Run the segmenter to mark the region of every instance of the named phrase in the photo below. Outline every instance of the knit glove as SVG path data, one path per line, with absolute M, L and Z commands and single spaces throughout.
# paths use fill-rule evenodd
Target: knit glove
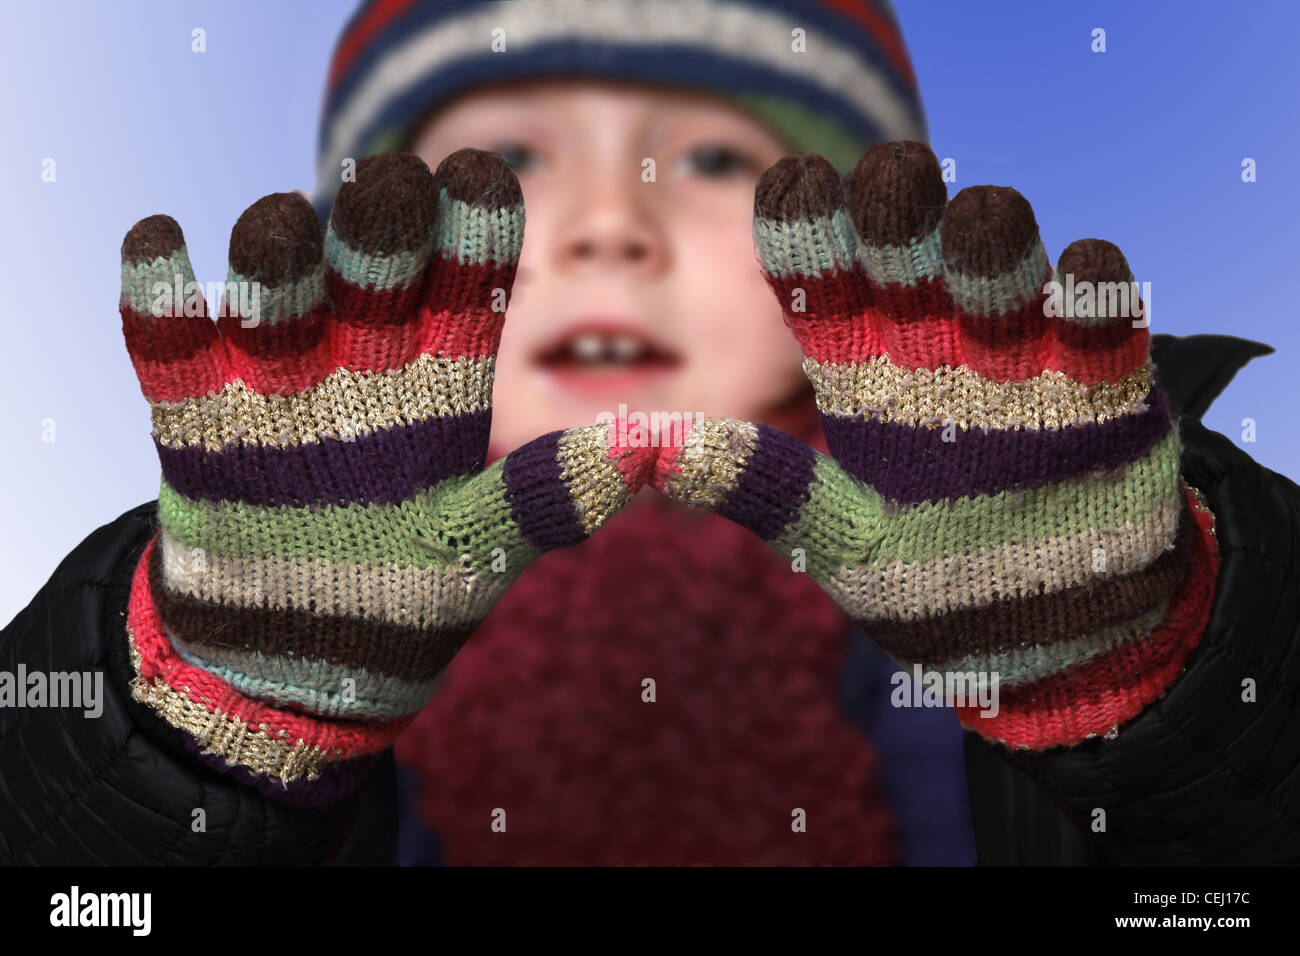
M 327 802 L 351 787 L 429 699 L 435 680 L 510 583 L 541 552 L 582 540 L 625 505 L 646 479 L 654 452 L 617 440 L 618 423 L 552 432 L 485 468 L 495 356 L 522 240 L 524 213 L 518 180 L 496 154 L 463 149 L 431 172 L 417 156 L 396 152 L 365 159 L 338 193 L 325 236 L 309 202 L 297 194 L 272 194 L 251 205 L 232 229 L 223 313 L 213 325 L 197 292 L 180 228 L 167 216 L 150 217 L 133 226 L 123 243 L 121 313 L 127 347 L 152 414 L 153 435 L 162 467 L 158 531 L 137 566 L 127 617 L 134 694 L 213 764 L 288 802 Z
M 653 483 L 681 503 L 710 507 L 753 530 L 816 579 L 862 629 L 928 689 L 942 688 L 965 726 L 1010 747 L 1040 749 L 1109 734 L 1164 692 L 1197 644 L 1211 610 L 1218 559 L 1209 510 L 1180 477 L 1180 441 L 1149 355 L 1149 332 L 1136 300 L 1122 316 L 1119 300 L 1103 297 L 1100 309 L 1053 300 L 1050 281 L 1081 283 L 1130 282 L 1134 279 L 1118 247 L 1092 238 L 1069 245 L 1053 273 L 1030 205 L 1013 189 L 985 186 L 965 188 L 949 204 L 937 158 L 920 143 L 886 143 L 869 149 L 843 183 L 824 158 L 806 154 L 785 158 L 763 174 L 755 192 L 755 237 L 761 265 L 804 352 L 804 369 L 814 387 L 830 458 L 769 427 L 724 418 L 701 421 L 658 457 Z M 983 677 L 993 703 L 974 700 L 975 685 L 949 682 L 949 674 Z

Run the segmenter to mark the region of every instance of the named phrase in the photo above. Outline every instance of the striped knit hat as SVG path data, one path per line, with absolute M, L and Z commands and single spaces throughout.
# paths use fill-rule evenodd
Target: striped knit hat
M 339 185 L 342 162 L 405 145 L 415 123 L 440 102 L 477 85 L 544 75 L 580 75 L 702 88 L 724 96 L 768 125 L 796 151 L 817 152 L 845 172 L 869 145 L 878 141 L 927 139 L 926 126 L 915 78 L 890 0 L 494 0 L 475 4 L 456 0 L 368 0 L 351 18 L 337 43 L 329 74 L 318 147 L 316 210 L 324 219 Z

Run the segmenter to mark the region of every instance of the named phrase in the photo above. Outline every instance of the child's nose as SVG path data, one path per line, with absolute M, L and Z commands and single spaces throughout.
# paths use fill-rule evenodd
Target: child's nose
M 648 277 L 661 273 L 669 263 L 668 244 L 660 225 L 645 204 L 647 198 L 628 194 L 628 189 L 613 186 L 598 193 L 589 192 L 575 204 L 557 245 L 558 266 L 564 271 L 616 270 Z M 653 185 L 637 182 L 630 189 L 652 189 Z

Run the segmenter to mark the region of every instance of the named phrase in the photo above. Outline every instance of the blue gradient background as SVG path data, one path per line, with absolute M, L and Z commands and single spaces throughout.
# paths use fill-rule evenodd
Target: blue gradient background
M 0 70 L 5 148 L 0 151 L 5 296 L 0 448 L 4 448 L 0 622 L 22 608 L 66 553 L 97 526 L 157 494 L 158 466 L 149 435 L 149 415 L 124 349 L 117 312 L 120 240 L 135 220 L 164 211 L 182 223 L 199 281 L 223 280 L 229 230 L 242 210 L 265 193 L 312 186 L 313 152 L 327 56 L 353 0 L 314 2 L 65 2 L 11 5 L 0 16 Z M 1267 342 L 1278 350 L 1247 367 L 1205 418 L 1262 463 L 1293 478 L 1300 475 L 1300 448 L 1292 415 L 1300 403 L 1298 310 L 1290 289 L 1300 248 L 1296 163 L 1300 158 L 1300 5 L 1280 1 L 1236 8 L 1212 2 L 901 2 L 898 9 L 921 83 L 936 153 L 957 159 L 958 187 L 983 183 L 1014 185 L 1032 202 L 1051 258 L 1077 237 L 1098 236 L 1120 244 L 1139 280 L 1153 283 L 1152 331 L 1230 333 Z M 1249 155 L 1258 163 L 1258 182 L 1241 183 L 1240 162 Z M 1108 53 L 1090 52 L 1092 28 L 1106 28 Z M 207 30 L 207 53 L 190 52 L 192 28 Z M 57 182 L 41 182 L 41 162 L 49 156 L 57 161 Z M 1241 443 L 1241 420 L 1257 421 L 1257 442 Z M 41 442 L 42 420 L 55 420 L 57 441 Z

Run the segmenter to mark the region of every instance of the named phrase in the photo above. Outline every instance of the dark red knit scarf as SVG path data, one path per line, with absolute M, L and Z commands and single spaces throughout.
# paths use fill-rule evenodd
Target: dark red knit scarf
M 448 864 L 857 864 L 894 862 L 893 818 L 876 781 L 877 756 L 864 735 L 841 716 L 839 683 L 849 624 L 818 586 L 755 536 L 712 513 L 689 511 L 649 492 L 582 545 L 547 554 L 522 575 L 449 668 L 433 699 L 397 746 L 398 761 L 420 774 L 419 812 L 439 837 Z M 505 833 L 491 827 L 497 809 L 504 811 Z M 654 681 L 654 703 L 643 701 L 647 678 Z

